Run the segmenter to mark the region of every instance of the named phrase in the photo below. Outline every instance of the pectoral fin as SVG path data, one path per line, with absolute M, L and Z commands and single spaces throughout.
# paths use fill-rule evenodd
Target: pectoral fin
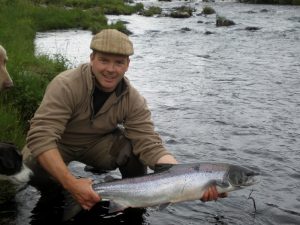
M 109 207 L 108 213 L 111 213 L 123 211 L 124 209 L 128 208 L 127 206 L 120 204 L 122 203 L 113 202 L 115 201 L 110 201 L 109 206 Z
M 74 199 L 68 192 L 66 192 L 64 193 L 65 199 L 64 211 L 63 216 L 63 221 L 67 221 L 69 220 L 79 213 L 82 209 L 82 208 Z
M 167 203 L 159 205 L 159 210 L 162 210 L 168 207 L 171 203 Z

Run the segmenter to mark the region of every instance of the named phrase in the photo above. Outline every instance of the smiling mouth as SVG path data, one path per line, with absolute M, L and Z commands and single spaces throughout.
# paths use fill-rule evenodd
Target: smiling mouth
M 116 79 L 116 76 L 104 75 L 102 76 L 107 80 L 112 80 Z
M 106 78 L 105 76 L 104 81 L 108 83 L 112 83 L 116 80 L 113 78 Z

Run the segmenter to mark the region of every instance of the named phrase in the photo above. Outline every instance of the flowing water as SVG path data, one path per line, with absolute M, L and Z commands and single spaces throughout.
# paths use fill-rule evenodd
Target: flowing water
M 261 182 L 254 186 L 251 196 L 255 199 L 257 211 L 255 213 L 252 200 L 248 198 L 252 188 L 230 193 L 228 198 L 206 203 L 199 201 L 179 203 L 162 210 L 148 208 L 146 212 L 132 211 L 108 217 L 99 213 L 90 220 L 85 219 L 83 224 L 149 224 L 154 225 L 185 224 L 300 224 L 300 55 L 300 7 L 292 6 L 256 5 L 225 2 L 209 3 L 176 1 L 170 2 L 142 1 L 147 6 L 153 4 L 160 6 L 166 11 L 175 6 L 186 4 L 196 8 L 194 16 L 187 19 L 177 19 L 166 17 L 143 17 L 138 15 L 126 16 L 109 16 L 110 21 L 122 20 L 128 22 L 127 27 L 133 32 L 131 36 L 135 49 L 127 75 L 133 83 L 147 99 L 153 114 L 153 120 L 167 147 L 180 162 L 215 161 L 229 162 L 257 168 L 261 171 Z M 72 30 L 37 34 L 36 40 L 37 54 L 61 55 L 68 59 L 71 68 L 89 60 L 91 32 Z M 46 214 L 32 210 L 38 200 L 38 194 L 34 189 L 28 188 L 19 194 L 17 220 L 17 224 L 45 224 L 36 219 L 42 217 L 45 221 L 49 221 Z M 229 27 L 215 27 L 216 15 L 200 16 L 203 5 L 211 5 L 218 14 L 234 21 L 236 25 Z M 83 165 L 76 163 L 71 168 L 83 176 Z M 259 29 L 250 31 L 246 27 L 255 27 Z

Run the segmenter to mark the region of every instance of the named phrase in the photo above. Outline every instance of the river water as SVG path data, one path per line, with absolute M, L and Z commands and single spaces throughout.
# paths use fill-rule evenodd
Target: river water
M 228 198 L 206 203 L 199 201 L 179 203 L 162 210 L 148 208 L 146 212 L 132 211 L 123 214 L 106 217 L 99 213 L 91 219 L 85 219 L 83 224 L 149 224 L 154 225 L 189 224 L 300 224 L 300 55 L 300 7 L 292 6 L 257 5 L 226 2 L 206 3 L 194 1 L 188 2 L 180 1 L 168 2 L 142 1 L 146 6 L 153 5 L 160 6 L 166 11 L 175 6 L 187 4 L 197 9 L 193 17 L 186 19 L 177 19 L 166 17 L 143 17 L 138 15 L 126 16 L 108 16 L 111 21 L 122 20 L 128 22 L 127 27 L 133 32 L 131 36 L 135 49 L 127 75 L 133 83 L 147 99 L 153 114 L 153 120 L 167 147 L 180 162 L 217 161 L 245 165 L 261 170 L 261 182 L 254 187 L 230 193 Z M 37 54 L 47 54 L 51 56 L 59 54 L 68 59 L 71 68 L 89 60 L 91 32 L 86 31 L 72 30 L 55 32 L 39 33 L 36 40 Z M 17 224 L 46 224 L 38 221 L 51 221 L 42 212 L 32 211 L 38 200 L 38 193 L 32 188 L 28 188 L 17 196 L 18 209 Z M 204 5 L 209 5 L 215 9 L 218 14 L 234 21 L 236 25 L 229 27 L 215 27 L 216 15 L 203 16 L 199 15 Z M 84 166 L 76 162 L 71 169 L 82 175 L 92 175 L 82 172 Z M 252 200 L 247 198 L 251 191 L 256 203 L 256 213 Z M 259 30 L 249 31 L 245 27 L 255 27 Z

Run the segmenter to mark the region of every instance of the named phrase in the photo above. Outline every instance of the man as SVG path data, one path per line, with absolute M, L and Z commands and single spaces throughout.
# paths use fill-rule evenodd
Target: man
M 114 29 L 106 29 L 95 35 L 92 40 L 90 46 L 93 51 L 90 56 L 90 63 L 84 64 L 75 69 L 66 71 L 55 77 L 46 90 L 43 100 L 34 117 L 31 121 L 31 125 L 27 138 L 27 144 L 23 151 L 24 162 L 33 170 L 35 176 L 31 183 L 43 192 L 49 190 L 49 183 L 57 182 L 70 193 L 84 209 L 89 210 L 101 199 L 91 188 L 92 180 L 84 178 L 78 179 L 72 175 L 67 166 L 70 161 L 79 161 L 100 170 L 111 170 L 119 168 L 123 177 L 131 177 L 146 174 L 146 166 L 154 168 L 156 164 L 176 164 L 176 160 L 163 146 L 161 138 L 155 133 L 150 113 L 145 100 L 124 75 L 128 69 L 130 61 L 129 56 L 133 54 L 133 45 L 126 35 Z M 205 194 L 203 201 L 217 199 L 218 195 L 215 187 L 211 187 Z

